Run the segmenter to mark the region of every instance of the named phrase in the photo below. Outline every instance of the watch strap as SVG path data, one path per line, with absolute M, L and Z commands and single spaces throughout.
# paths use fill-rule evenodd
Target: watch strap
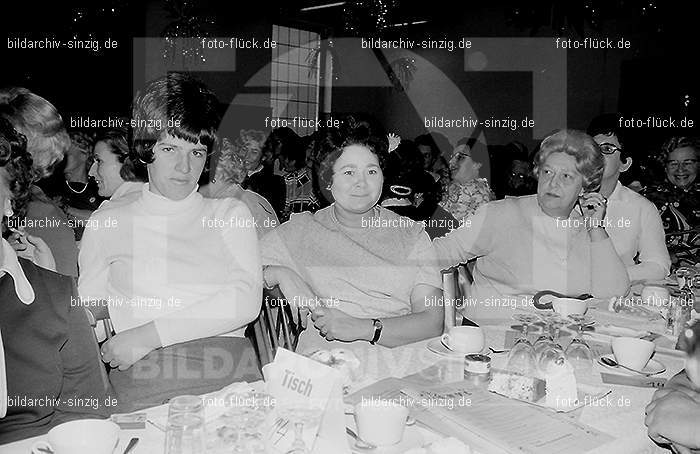
M 382 322 L 378 319 L 372 319 L 373 324 L 375 329 L 373 339 L 369 342 L 373 345 L 379 340 L 383 327 L 383 326 Z

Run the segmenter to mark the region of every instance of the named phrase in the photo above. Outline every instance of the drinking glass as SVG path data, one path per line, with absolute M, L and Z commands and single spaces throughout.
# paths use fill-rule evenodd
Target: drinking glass
M 185 395 L 183 396 L 178 396 L 170 400 L 166 428 L 166 433 L 165 454 L 197 454 L 204 453 L 204 406 L 203 401 L 199 396 Z
M 528 331 L 528 326 L 541 318 L 534 314 L 527 314 L 521 313 L 512 315 L 514 319 L 522 323 L 522 331 L 521 336 L 515 342 L 509 353 L 507 364 L 507 369 L 511 371 L 526 375 L 533 376 L 536 372 L 536 366 L 535 353 L 532 345 L 527 337 Z
M 204 404 L 201 397 L 192 395 L 184 395 L 172 398 L 169 402 L 168 418 L 177 414 L 187 413 L 197 415 L 204 420 Z
M 545 317 L 549 328 L 554 330 L 554 334 L 550 341 L 545 343 L 543 347 L 539 349 L 537 357 L 537 364 L 542 375 L 544 375 L 551 364 L 555 362 L 564 355 L 564 350 L 559 342 L 560 328 L 567 323 L 557 314 L 552 314 L 551 316 Z
M 574 368 L 574 372 L 577 378 L 587 376 L 591 374 L 593 369 L 593 354 L 590 348 L 583 338 L 583 331 L 585 327 L 595 323 L 593 317 L 579 314 L 569 315 L 570 319 L 577 323 L 578 327 L 578 332 L 576 337 L 572 340 L 565 353 L 567 359 Z
M 553 321 L 561 317 L 557 314 L 549 314 L 545 315 L 541 315 L 542 320 L 544 323 L 544 329 L 542 333 L 538 338 L 533 345 L 534 350 L 537 358 L 539 357 L 544 349 L 549 345 L 553 343 L 554 339 L 552 335 L 552 327 Z
M 304 426 L 319 426 L 323 410 L 321 407 L 309 403 L 301 402 L 294 402 L 286 405 L 279 409 L 279 416 L 289 422 L 294 431 L 294 441 L 290 449 L 285 454 L 310 454 L 310 448 L 306 446 L 303 438 Z
M 199 416 L 193 413 L 177 413 L 168 417 L 165 438 L 165 454 L 202 454 L 205 452 L 204 447 L 204 426 L 203 419 Z

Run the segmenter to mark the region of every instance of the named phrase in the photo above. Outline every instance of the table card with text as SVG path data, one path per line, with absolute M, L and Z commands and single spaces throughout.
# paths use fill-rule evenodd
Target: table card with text
M 338 440 L 342 446 L 346 446 L 342 378 L 338 371 L 330 367 L 282 348 L 278 348 L 274 361 L 262 369 L 268 392 L 275 398 L 276 404 L 273 423 L 267 440 L 268 452 L 283 454 L 294 448 L 303 447 L 311 451 L 316 441 L 316 436 L 330 440 Z

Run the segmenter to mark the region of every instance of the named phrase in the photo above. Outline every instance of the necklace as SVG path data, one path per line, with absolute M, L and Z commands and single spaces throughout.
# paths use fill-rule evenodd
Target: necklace
M 362 227 L 349 226 L 339 221 L 336 215 L 335 208 L 336 208 L 334 203 L 332 206 L 331 213 L 331 217 L 335 223 L 343 227 L 348 228 L 354 229 L 356 228 L 360 228 Z M 379 210 L 376 205 L 372 209 L 372 218 L 376 218 L 380 216 Z
M 67 179 L 65 182 L 67 186 L 73 193 L 78 194 L 82 194 L 87 189 L 88 185 L 88 183 L 84 183 L 84 186 L 82 190 L 78 191 L 77 191 L 73 189 Z

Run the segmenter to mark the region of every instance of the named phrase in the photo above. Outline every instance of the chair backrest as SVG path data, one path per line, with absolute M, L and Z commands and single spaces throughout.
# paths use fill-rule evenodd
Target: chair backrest
M 279 345 L 288 350 L 295 351 L 301 329 L 293 322 L 292 309 L 279 289 L 270 290 L 265 290 L 263 294 L 263 302 L 259 317 L 252 323 L 253 337 L 254 344 L 257 351 L 261 367 L 271 362 Z

